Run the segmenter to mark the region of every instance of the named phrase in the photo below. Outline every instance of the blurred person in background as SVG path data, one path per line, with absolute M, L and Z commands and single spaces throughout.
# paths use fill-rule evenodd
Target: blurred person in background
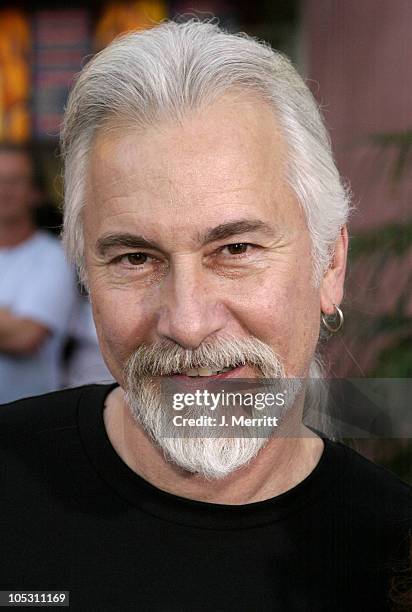
M 61 351 L 74 298 L 74 276 L 71 268 L 68 264 L 58 239 L 43 231 L 36 228 L 33 215 L 36 196 L 34 184 L 33 167 L 30 151 L 19 145 L 0 143 L 0 403 L 57 389 L 60 385 L 60 367 Z

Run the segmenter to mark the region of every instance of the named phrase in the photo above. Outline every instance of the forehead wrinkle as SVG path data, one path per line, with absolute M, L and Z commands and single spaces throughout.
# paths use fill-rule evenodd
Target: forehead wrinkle
M 268 184 L 279 179 L 283 164 L 279 158 L 278 146 L 271 154 L 270 158 L 265 154 L 265 163 L 250 164 L 250 160 L 243 160 L 245 165 L 232 167 L 231 155 L 222 158 L 217 166 L 212 162 L 211 167 L 205 168 L 204 163 L 191 165 L 181 164 L 176 165 L 172 148 L 168 149 L 171 155 L 165 158 L 161 155 L 162 167 L 153 166 L 147 158 L 140 159 L 141 164 L 136 167 L 136 163 L 133 159 L 132 151 L 139 148 L 138 143 L 134 142 L 123 150 L 121 156 L 107 154 L 115 152 L 110 146 L 111 143 L 103 140 L 101 152 L 95 149 L 97 161 L 101 160 L 107 179 L 112 185 L 115 192 L 120 185 L 120 192 L 125 188 L 132 188 L 130 192 L 143 191 L 156 194 L 159 198 L 159 187 L 165 189 L 164 198 L 168 197 L 168 204 L 175 208 L 183 196 L 199 203 L 205 198 L 235 194 L 248 190 L 262 194 L 262 190 L 266 192 L 271 188 Z M 258 147 L 260 158 L 263 153 L 262 147 Z M 272 172 L 267 172 L 268 162 L 272 168 Z M 116 148 L 120 143 L 117 138 L 114 144 Z M 216 155 L 209 150 L 209 157 Z M 205 154 L 203 150 L 201 159 Z M 194 141 L 193 137 L 188 140 Z M 229 148 L 226 152 L 231 153 Z

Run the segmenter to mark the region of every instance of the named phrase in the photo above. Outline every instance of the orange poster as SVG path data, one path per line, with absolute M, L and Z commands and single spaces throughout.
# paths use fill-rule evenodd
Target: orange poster
M 95 37 L 95 46 L 98 51 L 108 45 L 117 35 L 128 31 L 148 28 L 158 24 L 159 22 L 167 17 L 167 12 L 166 3 L 160 0 L 140 0 L 129 2 L 112 2 L 107 4 L 97 25 Z
M 29 57 L 31 46 L 31 39 L 29 22 L 24 12 L 13 9 L 2 9 L 0 13 L 0 139 L 15 142 L 22 142 L 30 138 L 30 118 L 29 107 L 30 85 L 30 72 Z

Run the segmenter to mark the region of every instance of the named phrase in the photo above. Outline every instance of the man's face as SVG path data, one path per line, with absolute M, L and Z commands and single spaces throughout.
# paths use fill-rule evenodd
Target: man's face
M 312 282 L 311 242 L 304 216 L 285 177 L 286 147 L 272 112 L 262 101 L 231 96 L 222 98 L 208 109 L 189 115 L 182 125 L 163 123 L 144 131 L 130 130 L 97 137 L 90 160 L 85 217 L 86 265 L 95 320 L 102 351 L 110 370 L 120 384 L 124 384 L 123 365 L 137 347 L 165 340 L 192 350 L 213 339 L 228 336 L 244 339 L 254 337 L 269 345 L 280 356 L 287 376 L 304 376 L 314 352 L 319 332 L 320 297 Z M 232 376 L 255 377 L 257 372 L 248 364 L 233 371 Z
M 27 155 L 21 152 L 4 151 L 0 151 L 0 223 L 10 223 L 29 215 L 33 192 L 31 163 Z

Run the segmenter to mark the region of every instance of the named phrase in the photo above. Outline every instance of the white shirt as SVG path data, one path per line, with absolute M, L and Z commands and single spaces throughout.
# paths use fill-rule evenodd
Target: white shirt
M 64 377 L 64 386 L 71 387 L 94 383 L 113 382 L 113 378 L 106 366 L 100 351 L 97 335 L 92 313 L 91 305 L 87 297 L 77 292 L 76 300 L 69 325 L 69 333 L 74 342 L 73 350 L 65 366 Z
M 60 363 L 62 346 L 75 294 L 74 272 L 67 262 L 59 240 L 43 231 L 38 231 L 24 242 L 10 248 L 0 248 L 0 308 L 9 309 L 13 315 L 38 322 L 49 328 L 50 334 L 37 351 L 29 355 L 14 355 L 0 351 L 0 404 L 19 398 L 51 391 L 60 387 Z

